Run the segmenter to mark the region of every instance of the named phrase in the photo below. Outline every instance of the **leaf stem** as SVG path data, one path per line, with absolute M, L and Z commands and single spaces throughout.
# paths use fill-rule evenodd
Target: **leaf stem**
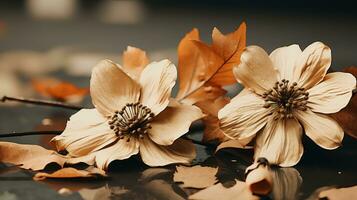
M 75 110 L 79 110 L 83 108 L 84 107 L 68 104 L 64 103 L 55 101 L 42 100 L 36 99 L 28 99 L 20 97 L 16 97 L 4 96 L 0 99 L 0 102 L 6 103 L 4 102 L 9 101 L 14 101 L 18 102 L 31 104 L 38 105 L 49 106 L 54 107 L 58 107 Z
M 64 131 L 34 131 L 30 132 L 15 132 L 7 134 L 0 134 L 0 138 L 15 137 L 20 136 L 24 136 L 41 135 L 58 135 L 62 133 Z

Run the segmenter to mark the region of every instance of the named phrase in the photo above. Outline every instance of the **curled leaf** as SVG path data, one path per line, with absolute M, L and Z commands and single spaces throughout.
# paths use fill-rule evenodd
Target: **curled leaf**
M 44 169 L 48 164 L 55 163 L 61 167 L 63 167 L 65 163 L 72 164 L 83 162 L 89 164 L 94 164 L 94 160 L 89 157 L 70 158 L 57 153 L 56 151 L 48 150 L 40 146 L 36 145 L 29 145 L 19 144 L 8 142 L 0 142 L 0 162 L 8 163 L 12 164 L 17 165 L 22 168 L 27 169 L 35 170 L 35 171 Z
M 178 166 L 176 167 L 176 171 L 173 178 L 175 182 L 183 182 L 182 187 L 189 188 L 205 188 L 213 185 L 218 181 L 215 175 L 216 175 L 218 168 L 199 166 L 201 165 L 197 165 L 195 166 L 190 167 L 182 166 Z
M 345 132 L 356 139 L 357 139 L 357 124 L 355 123 L 357 120 L 357 96 L 355 93 L 354 95 L 351 99 L 348 105 L 340 111 L 331 115 L 340 125 L 344 130 Z M 349 67 L 342 70 L 345 72 L 353 74 L 357 79 L 357 67 Z
M 60 179 L 87 178 L 85 179 L 91 178 L 95 179 L 97 178 L 101 178 L 106 176 L 106 174 L 103 170 L 93 167 L 88 167 L 87 169 L 83 170 L 76 169 L 71 167 L 67 167 L 69 168 L 63 168 L 51 173 L 40 172 L 34 175 L 33 179 L 37 181 L 46 179 L 47 178 L 56 179 Z
M 53 99 L 60 101 L 71 102 L 79 102 L 89 93 L 89 89 L 87 88 L 80 88 L 68 82 L 61 81 L 57 79 L 51 78 L 44 78 L 40 79 L 36 79 L 32 81 L 32 84 L 34 88 L 37 92 L 43 96 L 52 98 Z

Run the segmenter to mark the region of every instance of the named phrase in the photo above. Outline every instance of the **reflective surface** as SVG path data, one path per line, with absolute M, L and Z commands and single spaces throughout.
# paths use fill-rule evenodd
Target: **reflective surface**
M 65 17 L 69 15 L 67 19 L 55 20 L 41 19 L 31 16 L 30 12 L 21 7 L 9 8 L 0 6 L 0 87 L 20 84 L 19 89 L 10 88 L 6 94 L 34 97 L 30 82 L 33 78 L 44 76 L 57 77 L 74 83 L 80 86 L 88 86 L 90 69 L 98 59 L 109 58 L 117 59 L 127 45 L 133 45 L 147 50 L 153 61 L 168 57 L 176 63 L 176 46 L 181 37 L 194 27 L 199 27 L 204 41 L 209 41 L 211 29 L 216 25 L 224 32 L 231 32 L 244 20 L 248 25 L 248 45 L 253 44 L 261 45 L 269 51 L 278 47 L 298 42 L 302 48 L 314 41 L 323 41 L 331 47 L 333 60 L 332 70 L 339 70 L 346 66 L 356 64 L 356 38 L 357 32 L 356 17 L 350 13 L 306 12 L 289 12 L 278 8 L 274 10 L 254 9 L 247 10 L 230 6 L 213 7 L 173 7 L 147 3 L 128 6 L 140 16 L 131 15 L 119 16 L 103 15 L 102 11 L 119 5 L 92 5 L 88 8 L 77 9 L 77 14 L 61 13 L 56 17 Z M 37 182 L 32 180 L 33 173 L 13 167 L 9 168 L 0 163 L 0 200 L 29 199 L 144 199 L 184 199 L 197 190 L 180 188 L 172 179 L 174 166 L 163 168 L 148 168 L 134 158 L 124 162 L 116 162 L 111 165 L 111 174 L 109 179 L 90 181 L 64 181 L 52 180 Z M 346 135 L 342 147 L 334 151 L 322 150 L 308 138 L 304 138 L 305 152 L 301 161 L 295 168 L 275 169 L 274 174 L 276 185 L 270 199 L 307 199 L 319 188 L 327 186 L 351 186 L 357 184 L 357 150 L 357 142 Z M 8 106 L 0 105 L 0 133 L 4 133 L 40 130 L 60 130 L 64 128 L 65 122 L 74 111 L 58 108 L 18 105 Z M 250 164 L 250 152 L 231 150 L 220 152 L 214 157 L 208 157 L 213 151 L 197 144 L 198 156 L 195 163 L 219 167 L 218 179 L 229 186 L 235 178 L 244 180 L 243 170 Z M 38 144 L 51 149 L 49 142 L 50 136 L 25 136 L 5 140 L 26 144 Z M 4 54 L 16 51 L 15 60 L 27 60 L 20 65 L 16 64 L 17 69 L 8 69 L 2 61 Z M 51 66 L 47 63 L 41 68 L 42 61 L 37 54 L 51 56 Z M 197 126 L 192 132 L 195 139 L 199 139 L 202 127 Z M 30 51 L 31 59 L 23 55 L 19 56 L 19 50 Z M 82 105 L 91 107 L 90 101 L 87 97 Z M 53 122 L 49 125 L 45 125 L 44 120 Z M 39 62 L 30 62 L 34 56 Z M 229 94 L 236 94 L 236 90 L 232 89 Z M 3 95 L 5 90 L 1 88 L 0 95 Z M 41 16 L 47 16 L 43 12 Z

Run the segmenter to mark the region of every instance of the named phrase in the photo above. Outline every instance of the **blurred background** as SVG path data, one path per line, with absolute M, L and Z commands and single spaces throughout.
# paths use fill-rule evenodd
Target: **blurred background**
M 224 33 L 233 32 L 244 20 L 247 24 L 247 45 L 260 45 L 269 52 L 279 47 L 296 43 L 303 49 L 312 42 L 321 41 L 331 47 L 333 61 L 332 70 L 338 70 L 357 64 L 357 16 L 356 7 L 349 1 L 331 1 L 325 0 L 309 1 L 305 0 L 289 1 L 194 0 L 55 0 L 0 0 L 0 97 L 4 95 L 43 98 L 65 101 L 90 106 L 90 100 L 88 96 L 89 77 L 92 68 L 99 60 L 108 58 L 120 63 L 121 55 L 128 45 L 137 47 L 147 51 L 151 60 L 168 58 L 177 64 L 176 48 L 181 38 L 194 27 L 199 28 L 202 40 L 210 44 L 212 27 L 217 27 Z M 345 146 L 353 149 L 343 148 L 332 153 L 322 150 L 315 145 L 306 148 L 306 155 L 301 165 L 297 167 L 304 180 L 300 195 L 306 197 L 319 187 L 327 185 L 346 185 L 356 183 L 355 168 L 357 164 L 348 158 L 355 156 L 356 145 L 350 141 Z M 62 130 L 68 118 L 74 111 L 48 107 L 28 106 L 18 104 L 14 107 L 7 103 L 0 105 L 0 132 L 5 133 L 38 130 Z M 36 183 L 30 185 L 28 181 L 18 181 L 14 186 L 3 180 L 0 184 L 2 193 L 9 191 L 21 197 L 36 199 L 46 198 L 63 199 L 53 191 L 45 190 Z M 47 148 L 51 148 L 49 141 L 51 137 L 30 136 L 26 137 L 10 138 L 6 140 L 22 143 L 40 144 Z M 50 85 L 59 85 L 55 95 L 45 88 Z M 70 90 L 80 98 L 64 98 Z M 206 154 L 202 149 L 198 152 L 202 160 Z M 319 162 L 329 163 L 324 165 Z M 232 93 L 237 91 L 233 88 Z
M 244 20 L 247 24 L 247 45 L 257 44 L 261 46 L 269 52 L 278 47 L 298 43 L 302 49 L 314 41 L 322 41 L 332 48 L 333 63 L 331 69 L 336 70 L 353 65 L 357 62 L 356 54 L 357 34 L 357 15 L 353 4 L 346 1 L 326 1 L 322 0 L 312 1 L 303 0 L 299 1 L 281 1 L 197 0 L 193 1 L 185 0 L 69 0 L 2 0 L 0 4 L 0 95 L 33 96 L 32 87 L 27 87 L 29 81 L 45 76 L 53 76 L 68 80 L 74 77 L 77 85 L 82 86 L 88 86 L 88 78 L 92 68 L 100 59 L 107 58 L 120 62 L 121 54 L 125 49 L 129 45 L 141 48 L 147 51 L 152 61 L 167 58 L 177 64 L 176 48 L 181 38 L 194 27 L 199 28 L 203 40 L 209 43 L 212 27 L 217 27 L 224 33 L 233 32 Z

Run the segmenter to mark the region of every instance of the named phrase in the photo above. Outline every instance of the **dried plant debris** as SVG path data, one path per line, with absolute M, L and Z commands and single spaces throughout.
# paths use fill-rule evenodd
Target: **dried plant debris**
M 357 195 L 357 186 L 351 186 L 353 187 L 341 188 L 334 188 L 325 190 L 320 192 L 318 196 L 319 199 L 338 200 L 349 200 L 356 199 Z
M 67 168 L 63 168 L 51 173 L 41 172 L 35 174 L 33 178 L 33 179 L 37 181 L 47 179 L 45 178 L 56 179 L 84 179 L 82 178 L 89 179 L 96 179 L 105 177 L 106 175 L 105 171 L 102 170 L 94 167 L 89 167 L 83 170 L 78 169 L 70 167 L 65 167 Z
M 173 178 L 175 182 L 177 182 L 182 183 L 181 187 L 190 188 L 205 188 L 215 184 L 218 181 L 215 175 L 217 174 L 218 168 L 202 166 L 200 165 L 190 167 L 188 166 L 177 166 Z
M 190 196 L 189 195 L 189 199 L 196 200 L 218 200 L 216 199 L 225 200 L 237 200 L 235 199 L 244 200 L 258 200 L 261 198 L 260 197 L 253 195 L 249 189 L 246 183 L 237 180 L 235 185 L 229 188 L 225 187 L 220 183 L 214 185 L 200 191 Z
M 176 98 L 184 103 L 194 104 L 200 101 L 210 99 L 214 99 L 225 94 L 227 92 L 221 87 L 223 86 L 232 84 L 236 82 L 232 70 L 233 66 L 240 64 L 240 56 L 246 45 L 246 26 L 243 22 L 235 32 L 225 35 L 223 34 L 215 27 L 212 33 L 212 45 L 208 45 L 200 41 L 198 29 L 194 29 L 185 36 L 180 42 L 178 48 L 179 84 L 179 90 Z
M 61 155 L 54 151 L 45 149 L 43 147 L 36 145 L 25 145 L 8 142 L 0 142 L 0 162 L 9 163 L 20 167 L 25 169 L 29 169 L 37 171 L 38 170 L 43 170 L 47 166 L 52 163 L 56 163 L 59 167 L 63 167 L 66 164 L 74 164 L 83 162 L 89 164 L 94 164 L 93 160 L 88 157 L 71 158 L 66 156 Z
M 45 97 L 48 97 L 55 100 L 63 102 L 68 102 L 77 103 L 82 101 L 85 96 L 89 93 L 89 89 L 87 88 L 80 88 L 71 83 L 59 80 L 60 79 L 50 78 L 40 78 L 32 80 L 32 85 L 35 90 L 36 91 L 41 95 Z

